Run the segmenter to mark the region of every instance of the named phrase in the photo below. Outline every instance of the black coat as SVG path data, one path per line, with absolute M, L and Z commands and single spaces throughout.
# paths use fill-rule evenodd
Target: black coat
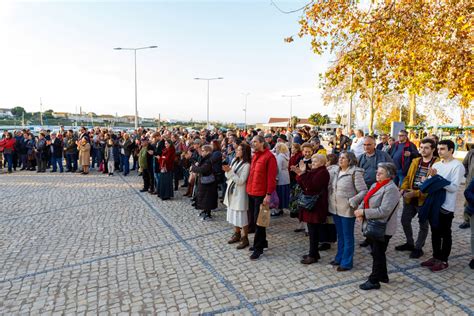
M 62 158 L 63 156 L 63 143 L 60 139 L 56 138 L 55 138 L 51 145 L 53 149 L 52 155 L 56 158 Z
M 201 181 L 202 176 L 208 176 L 213 174 L 211 163 L 211 156 L 209 155 L 202 158 L 198 166 L 193 165 L 192 171 L 198 174 L 198 185 L 196 191 L 196 208 L 200 210 L 212 210 L 217 208 L 218 204 L 218 197 L 217 180 L 209 184 L 202 184 Z

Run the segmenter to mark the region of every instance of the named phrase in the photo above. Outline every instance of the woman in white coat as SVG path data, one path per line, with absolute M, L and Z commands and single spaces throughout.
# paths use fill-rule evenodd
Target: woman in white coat
M 246 190 L 246 184 L 250 169 L 251 155 L 251 150 L 250 146 L 242 142 L 237 148 L 235 152 L 235 156 L 230 165 L 223 165 L 223 170 L 227 179 L 227 188 L 223 203 L 227 206 L 227 221 L 233 225 L 234 225 L 234 233 L 228 243 L 231 244 L 241 241 L 240 242 L 236 249 L 244 249 L 249 245 L 248 234 L 248 219 L 247 215 L 248 205 L 248 196 Z

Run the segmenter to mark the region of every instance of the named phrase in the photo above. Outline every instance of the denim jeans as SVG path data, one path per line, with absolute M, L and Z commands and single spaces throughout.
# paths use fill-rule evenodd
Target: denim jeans
M 336 226 L 337 236 L 337 253 L 335 259 L 336 262 L 340 264 L 341 267 L 349 269 L 353 268 L 354 246 L 354 233 L 355 217 L 344 217 L 336 215 L 332 215 Z
M 55 156 L 51 157 L 52 169 L 52 171 L 57 171 L 57 164 L 59 167 L 60 172 L 63 172 L 63 161 L 62 157 L 53 157 Z
M 67 170 L 70 171 L 77 171 L 78 167 L 78 162 L 75 153 L 66 153 L 66 162 Z
M 8 153 L 4 153 L 5 162 L 4 164 L 5 166 L 8 162 L 8 172 L 12 172 L 13 162 L 13 155 L 12 153 L 6 154 Z
M 155 188 L 155 193 L 159 194 L 159 185 L 160 177 L 161 173 L 157 172 L 154 172 L 154 179 L 155 185 L 154 190 Z
M 394 180 L 394 183 L 399 187 L 401 186 L 405 177 L 402 170 L 397 170 L 397 172 L 396 176 Z
M 129 174 L 130 170 L 130 167 L 129 156 L 123 155 L 121 155 L 121 163 L 122 167 L 121 168 L 123 172 L 124 176 L 125 175 Z

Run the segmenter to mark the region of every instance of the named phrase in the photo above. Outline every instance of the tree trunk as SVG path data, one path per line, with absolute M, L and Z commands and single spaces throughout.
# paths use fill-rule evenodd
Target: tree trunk
M 415 126 L 416 124 L 415 120 L 416 114 L 416 96 L 414 93 L 410 92 L 409 93 L 409 121 L 408 125 L 411 126 Z
M 375 106 L 375 101 L 373 96 L 371 99 L 369 113 L 369 135 L 374 135 L 374 130 Z

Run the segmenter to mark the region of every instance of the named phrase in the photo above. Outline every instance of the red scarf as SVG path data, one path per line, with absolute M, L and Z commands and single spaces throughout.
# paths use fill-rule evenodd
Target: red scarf
M 391 179 L 387 179 L 380 182 L 377 182 L 375 187 L 374 187 L 370 190 L 369 191 L 364 198 L 364 209 L 370 208 L 369 207 L 369 201 L 372 196 L 380 189 L 384 186 L 389 183 Z

